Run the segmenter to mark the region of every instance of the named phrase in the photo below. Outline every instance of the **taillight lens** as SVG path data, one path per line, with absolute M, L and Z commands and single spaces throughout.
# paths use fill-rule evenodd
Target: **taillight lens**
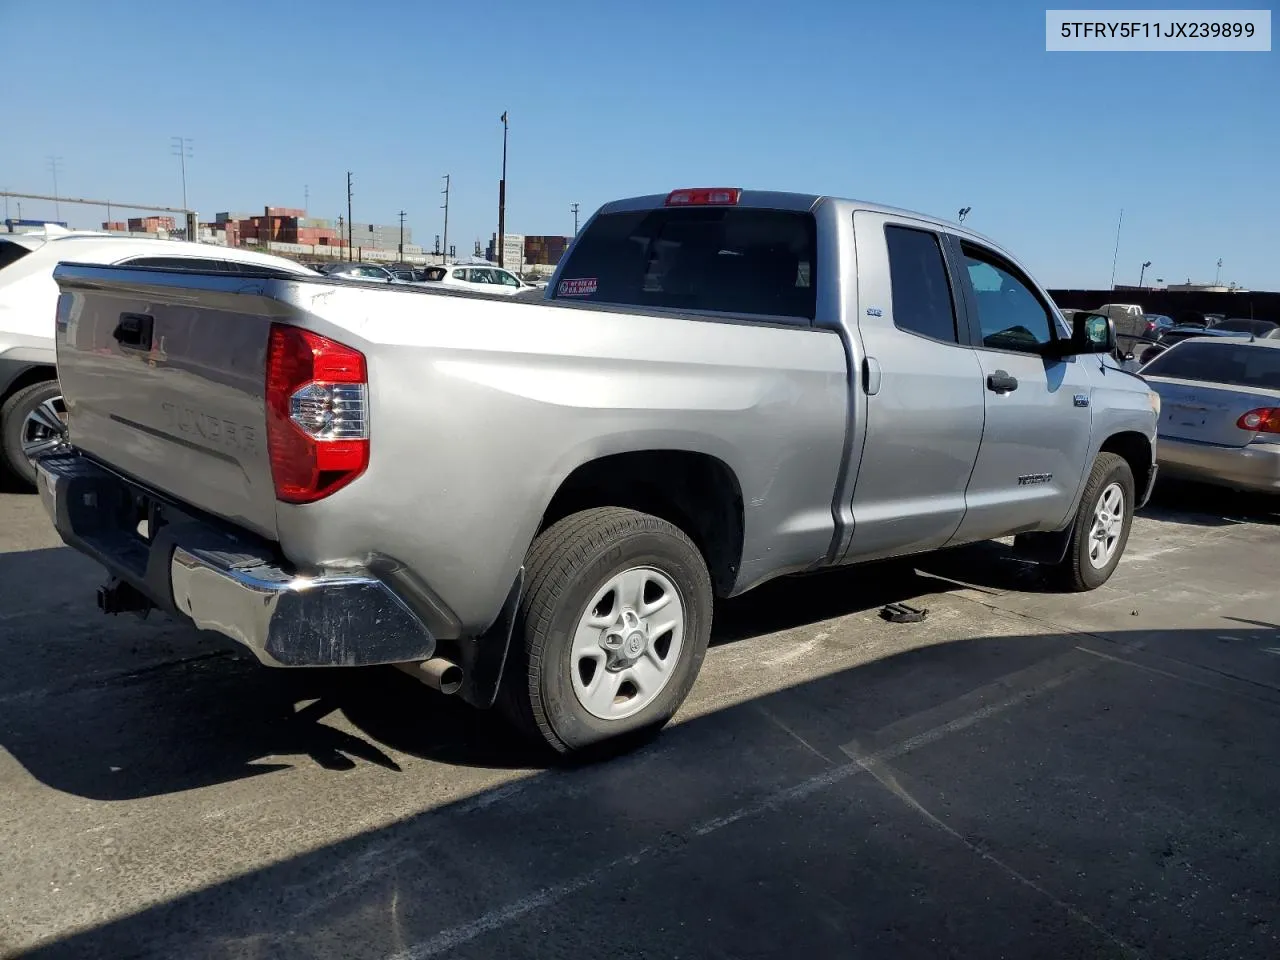
M 1240 417 L 1237 422 L 1237 427 L 1251 432 L 1280 434 L 1280 408 L 1258 408 L 1247 412 Z
M 357 478 L 369 465 L 367 370 L 362 353 L 315 333 L 292 326 L 273 324 L 270 331 L 266 380 L 268 450 L 277 500 L 292 503 L 309 503 L 324 498 Z

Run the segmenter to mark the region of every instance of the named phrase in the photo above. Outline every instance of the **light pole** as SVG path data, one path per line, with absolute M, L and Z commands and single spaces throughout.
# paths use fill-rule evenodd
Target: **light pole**
M 1116 234 L 1115 249 L 1113 255 L 1113 267 L 1111 277 L 1110 287 L 1113 291 L 1115 287 L 1115 279 L 1116 267 L 1118 259 L 1118 250 L 1120 242 L 1120 236 L 1123 219 L 1123 208 L 1121 208 L 1118 221 Z
M 574 236 L 577 235 L 579 227 L 579 204 L 575 202 L 571 204 L 571 208 L 574 218 Z
M 1223 261 L 1221 257 L 1217 261 L 1217 271 L 1215 274 L 1215 279 L 1214 286 L 1218 286 L 1220 281 L 1221 267 L 1222 269 Z
M 61 156 L 51 156 L 48 157 L 48 167 L 52 175 L 54 199 L 55 199 L 55 220 L 60 222 L 60 205 L 58 201 L 58 174 L 61 168 L 62 160 Z
M 1143 281 L 1146 269 L 1152 265 L 1152 261 L 1146 261 L 1142 263 L 1141 267 L 1139 283 L 1139 289 L 1143 288 Z
M 958 222 L 962 223 L 971 211 L 971 207 L 965 206 L 959 210 L 958 215 Z
M 349 170 L 347 173 L 347 197 L 348 201 L 347 210 L 347 258 L 349 262 L 353 260 L 352 239 L 352 222 L 351 218 L 352 208 L 352 174 Z
M 175 136 L 171 137 L 172 145 L 172 152 L 179 157 L 181 166 L 183 198 L 183 206 L 184 210 L 188 209 L 186 177 L 185 172 L 185 159 L 192 157 L 192 142 L 190 138 Z
M 502 171 L 499 190 L 498 250 L 498 265 L 504 268 L 505 238 L 505 190 L 507 159 L 508 121 L 508 113 L 505 109 L 500 119 L 503 125 L 503 148 Z

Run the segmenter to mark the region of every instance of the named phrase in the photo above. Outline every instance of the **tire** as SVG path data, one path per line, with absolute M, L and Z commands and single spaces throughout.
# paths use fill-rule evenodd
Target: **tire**
M 27 487 L 34 489 L 36 481 L 35 467 L 24 450 L 24 436 L 30 430 L 40 426 L 28 422 L 33 413 L 38 415 L 42 407 L 47 411 L 49 403 L 61 410 L 61 394 L 59 384 L 55 381 L 44 381 L 23 388 L 8 398 L 0 408 L 0 468 L 11 477 Z M 65 427 L 62 429 L 61 442 L 66 443 Z M 53 434 L 50 427 L 47 432 Z
M 1095 460 L 1084 489 L 1073 525 L 1070 541 L 1064 559 L 1054 570 L 1059 584 L 1069 591 L 1084 592 L 1096 589 L 1109 580 L 1123 555 L 1131 529 L 1136 499 L 1134 478 L 1128 463 L 1119 455 L 1101 452 Z M 1094 538 L 1095 522 L 1110 523 L 1110 513 L 1101 506 L 1104 495 L 1113 506 L 1115 491 L 1123 498 L 1109 534 L 1100 541 Z
M 677 526 L 652 515 L 607 506 L 579 512 L 553 524 L 535 539 L 526 558 L 526 587 L 522 597 L 500 699 L 505 712 L 524 735 L 560 754 L 581 757 L 619 753 L 657 733 L 673 716 L 687 696 L 700 669 L 709 641 L 713 609 L 713 593 L 707 566 L 697 547 Z M 660 603 L 666 604 L 651 615 L 638 617 Z M 636 598 L 633 604 L 621 598 L 624 591 Z M 585 622 L 593 609 L 598 616 L 589 625 Z

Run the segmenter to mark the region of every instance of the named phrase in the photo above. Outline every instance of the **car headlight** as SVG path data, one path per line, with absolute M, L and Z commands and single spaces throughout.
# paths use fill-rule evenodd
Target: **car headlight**
M 1161 398 L 1158 392 L 1151 390 L 1149 393 L 1149 401 L 1151 409 L 1158 420 L 1161 413 Z

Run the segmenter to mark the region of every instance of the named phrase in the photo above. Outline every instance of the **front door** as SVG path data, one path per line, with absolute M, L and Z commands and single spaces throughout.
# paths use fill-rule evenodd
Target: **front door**
M 1087 470 L 1091 441 L 1091 385 L 1085 366 L 1090 357 L 1053 358 L 1045 355 L 1045 346 L 1067 335 L 1046 297 L 1020 269 L 989 248 L 964 240 L 953 246 L 963 267 L 964 292 L 977 328 L 972 333 L 981 369 L 986 415 L 982 442 L 966 494 L 966 514 L 953 541 L 960 544 L 1028 531 L 1058 529 L 1069 518 L 1082 475 Z
M 983 376 L 975 352 L 967 342 L 967 326 L 960 318 L 959 286 L 943 254 L 943 240 L 931 224 L 862 211 L 854 215 L 858 271 L 857 321 L 865 357 L 856 388 L 867 393 L 865 441 L 852 500 L 854 527 L 846 560 L 863 560 L 923 551 L 940 547 L 954 535 L 965 514 L 965 489 L 978 454 L 984 419 Z

